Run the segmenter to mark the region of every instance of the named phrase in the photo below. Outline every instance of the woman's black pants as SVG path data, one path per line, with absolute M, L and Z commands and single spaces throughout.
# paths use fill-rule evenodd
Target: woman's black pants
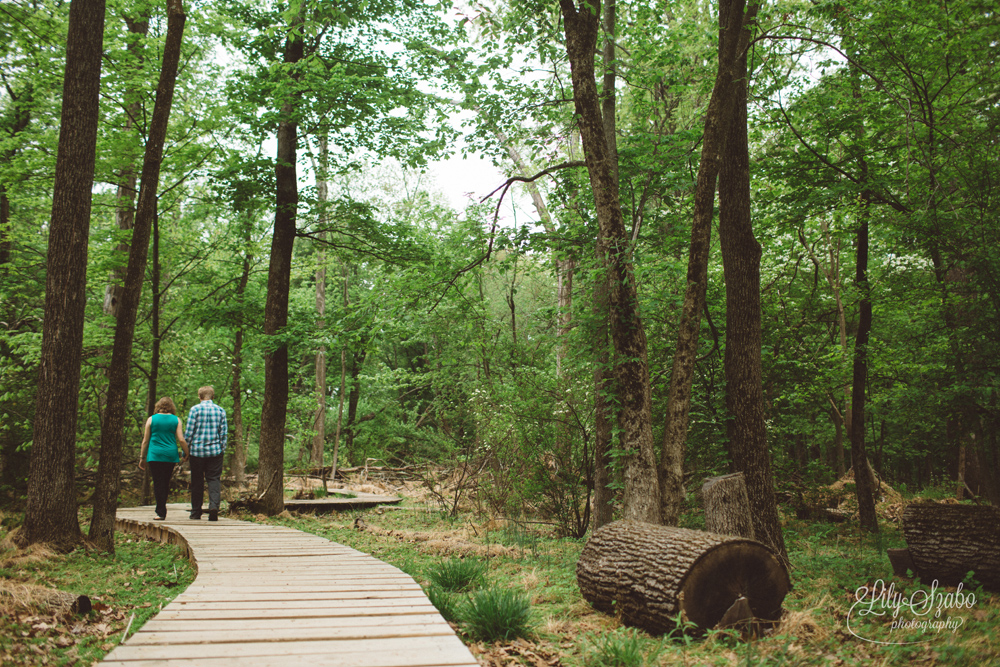
M 155 511 L 157 516 L 162 518 L 166 518 L 166 504 L 169 491 L 169 484 L 173 470 L 176 464 L 172 462 L 149 461 L 148 464 L 153 484 L 156 507 Z

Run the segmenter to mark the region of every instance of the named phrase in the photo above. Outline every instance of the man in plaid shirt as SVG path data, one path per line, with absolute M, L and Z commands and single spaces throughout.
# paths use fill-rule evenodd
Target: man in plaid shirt
M 223 454 L 227 443 L 228 427 L 225 410 L 213 402 L 215 390 L 210 386 L 203 386 L 198 391 L 200 402 L 189 410 L 184 436 L 190 446 L 191 494 L 191 508 L 190 519 L 201 519 L 205 484 L 207 483 L 209 499 L 209 521 L 217 521 L 221 500 L 221 476 L 223 464 Z

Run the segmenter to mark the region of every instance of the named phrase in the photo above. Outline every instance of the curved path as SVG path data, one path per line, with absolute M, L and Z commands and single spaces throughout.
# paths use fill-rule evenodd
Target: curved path
M 128 508 L 118 510 L 117 529 L 180 545 L 199 570 L 193 583 L 123 644 L 109 653 L 101 664 L 119 667 L 146 667 L 154 665 L 237 665 L 249 667 L 296 664 L 353 667 L 475 667 L 478 663 L 409 575 L 364 553 L 297 530 L 221 518 L 218 522 L 188 520 L 188 509 L 182 505 L 169 505 L 167 521 L 153 521 L 152 507 Z

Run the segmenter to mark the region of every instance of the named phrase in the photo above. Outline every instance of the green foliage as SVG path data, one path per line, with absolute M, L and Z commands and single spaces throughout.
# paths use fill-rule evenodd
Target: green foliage
M 471 636 L 486 642 L 507 641 L 529 636 L 532 631 L 531 624 L 531 601 L 521 593 L 508 589 L 491 588 L 477 592 L 469 598 L 468 603 L 462 608 L 461 617 L 464 627 Z
M 472 590 L 482 585 L 486 571 L 486 564 L 478 559 L 469 558 L 459 559 L 455 558 L 443 562 L 438 566 L 428 572 L 428 578 L 439 588 L 445 591 L 456 592 Z

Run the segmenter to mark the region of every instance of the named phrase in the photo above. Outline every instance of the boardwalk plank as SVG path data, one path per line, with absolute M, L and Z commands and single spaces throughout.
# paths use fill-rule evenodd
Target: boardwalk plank
M 408 574 L 363 553 L 293 529 L 222 519 L 217 522 L 191 520 L 182 506 L 171 505 L 166 522 L 152 522 L 152 508 L 120 509 L 117 528 L 179 545 L 199 569 L 195 582 L 123 644 L 110 652 L 102 664 L 114 667 L 177 667 L 238 665 L 242 667 L 264 667 L 299 663 L 335 667 L 476 667 L 475 659 Z

